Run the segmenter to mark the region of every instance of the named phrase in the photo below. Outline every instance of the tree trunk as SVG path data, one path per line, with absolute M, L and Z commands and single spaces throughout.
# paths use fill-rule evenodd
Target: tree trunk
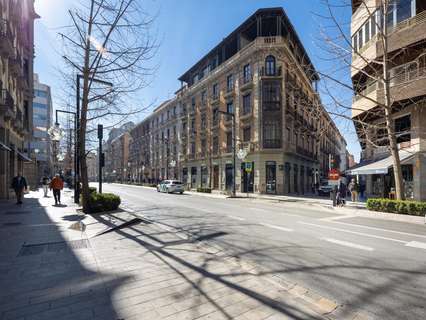
M 79 145 L 80 171 L 80 179 L 82 183 L 82 204 L 84 213 L 89 213 L 89 190 L 87 168 L 86 159 L 85 155 L 86 149 L 85 147 L 86 139 L 87 115 L 89 99 L 88 100 L 89 90 L 89 74 L 90 52 L 90 38 L 92 33 L 94 4 L 94 0 L 91 1 L 90 17 L 88 25 L 88 28 L 84 60 L 83 79 L 83 87 L 82 104 L 80 120 Z
M 391 155 L 393 161 L 394 177 L 396 196 L 396 200 L 404 200 L 405 198 L 401 165 L 396 137 L 395 135 L 394 122 L 392 118 L 392 103 L 390 93 L 390 79 L 389 72 L 388 49 L 388 41 L 387 26 L 385 17 L 387 16 L 389 9 L 389 2 L 385 0 L 384 6 L 383 19 L 384 22 L 382 27 L 383 59 L 383 79 L 385 103 L 385 108 L 384 106 L 386 125 Z

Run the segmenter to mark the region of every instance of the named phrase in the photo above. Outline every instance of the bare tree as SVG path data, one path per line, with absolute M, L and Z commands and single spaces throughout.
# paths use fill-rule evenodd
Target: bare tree
M 82 2 L 79 6 L 69 12 L 72 24 L 59 34 L 63 41 L 64 52 L 63 57 L 66 67 L 65 73 L 69 79 L 75 79 L 71 88 L 79 88 L 77 81 L 82 80 L 81 109 L 78 137 L 78 141 L 82 189 L 82 197 L 83 211 L 87 213 L 89 209 L 88 198 L 88 183 L 86 159 L 86 149 L 96 124 L 101 119 L 110 124 L 120 122 L 130 115 L 140 112 L 141 108 L 132 108 L 129 104 L 129 95 L 134 94 L 146 86 L 152 70 L 148 63 L 155 53 L 156 45 L 154 40 L 149 31 L 152 21 L 144 11 L 140 0 L 91 0 Z
M 333 116 L 352 121 L 356 127 L 361 144 L 373 147 L 386 146 L 390 153 L 393 164 L 396 199 L 405 199 L 401 162 L 398 143 L 401 136 L 408 133 L 395 128 L 394 114 L 404 108 L 409 104 L 413 105 L 419 102 L 411 99 L 402 103 L 399 98 L 402 89 L 395 86 L 405 76 L 404 72 L 395 68 L 403 63 L 414 63 L 417 69 L 412 72 L 424 72 L 424 50 L 418 52 L 413 56 L 406 55 L 410 48 L 406 47 L 395 49 L 395 45 L 390 41 L 400 26 L 396 25 L 389 25 L 388 20 L 393 16 L 396 6 L 396 2 L 391 0 L 383 0 L 377 1 L 361 0 L 357 2 L 359 12 L 353 15 L 352 25 L 363 26 L 367 21 L 368 29 L 359 34 L 357 31 L 352 39 L 349 30 L 350 22 L 342 20 L 342 10 L 351 10 L 351 1 L 345 0 L 323 0 L 326 14 L 316 15 L 325 22 L 321 25 L 320 31 L 319 46 L 325 54 L 324 59 L 328 60 L 330 68 L 319 72 L 323 79 L 322 88 L 328 99 L 328 110 Z M 376 54 L 367 51 L 371 46 L 375 46 Z M 355 74 L 352 78 L 352 82 L 348 81 L 350 73 Z M 354 92 L 353 100 L 346 98 Z M 416 80 L 407 78 L 404 83 Z

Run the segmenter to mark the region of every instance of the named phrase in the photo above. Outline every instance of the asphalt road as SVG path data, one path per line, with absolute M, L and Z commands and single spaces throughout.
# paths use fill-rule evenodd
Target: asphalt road
M 224 199 L 193 195 L 185 195 L 158 193 L 155 190 L 136 186 L 104 184 L 104 192 L 113 192 L 121 196 L 124 204 L 139 213 L 159 223 L 196 236 L 214 236 L 209 240 L 248 262 L 257 264 L 267 273 L 298 284 L 342 305 L 339 309 L 341 319 L 346 319 L 353 311 L 361 311 L 375 319 L 426 319 L 426 226 L 399 222 L 350 216 L 342 216 L 315 206 L 301 205 L 297 203 L 279 203 L 272 201 L 249 199 Z

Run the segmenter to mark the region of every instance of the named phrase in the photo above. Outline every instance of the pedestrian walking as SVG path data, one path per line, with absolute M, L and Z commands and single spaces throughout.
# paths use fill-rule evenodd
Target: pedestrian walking
M 50 180 L 47 176 L 44 176 L 42 179 L 42 184 L 44 195 L 44 197 L 47 197 L 48 196 L 48 192 L 49 188 Z
M 25 177 L 24 177 L 18 172 L 17 176 L 15 176 L 12 180 L 11 188 L 14 189 L 16 195 L 17 203 L 17 204 L 21 204 L 24 202 L 22 202 L 24 190 L 26 191 L 27 189 L 27 183 Z
M 351 194 L 351 198 L 352 202 L 356 202 L 358 201 L 358 197 L 359 187 L 355 179 L 352 179 L 348 186 L 348 188 Z
M 55 201 L 55 205 L 57 205 L 61 203 L 61 190 L 63 189 L 64 185 L 63 180 L 61 179 L 59 174 L 56 174 L 54 178 L 51 180 L 50 185 L 50 189 L 53 190 L 53 193 Z
M 337 205 L 342 207 L 345 205 L 346 199 L 347 189 L 345 183 L 344 183 L 341 181 L 340 181 L 338 189 L 337 201 Z

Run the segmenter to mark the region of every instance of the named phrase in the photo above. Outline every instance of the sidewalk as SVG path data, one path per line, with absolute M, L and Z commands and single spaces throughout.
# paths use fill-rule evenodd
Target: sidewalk
M 64 192 L 63 206 L 58 207 L 52 206 L 53 198 L 41 198 L 41 192 L 32 192 L 27 196 L 22 207 L 9 202 L 0 202 L 0 320 L 71 319 L 126 319 L 172 319 L 326 319 L 325 315 L 338 307 L 334 303 L 307 291 L 301 287 L 275 283 L 265 274 L 260 274 L 197 239 L 189 239 L 184 235 L 162 228 L 143 219 L 137 224 L 96 236 L 99 232 L 136 218 L 132 213 L 121 210 L 113 214 L 92 216 L 81 215 L 71 201 L 72 191 Z M 71 225 L 80 220 L 84 223 L 85 231 L 70 229 Z M 219 232 L 209 237 L 221 237 Z
M 303 205 L 314 206 L 323 211 L 331 211 L 335 214 L 338 214 L 350 216 L 356 216 L 376 219 L 396 221 L 419 224 L 426 224 L 426 217 L 414 216 L 372 211 L 367 210 L 365 202 L 358 202 L 346 201 L 345 207 L 333 207 L 331 199 L 315 196 L 289 196 L 277 195 L 236 193 L 239 198 L 257 199 L 261 200 L 281 202 L 290 205 L 299 206 Z M 225 199 L 230 196 L 223 194 L 217 192 L 209 193 L 204 193 L 193 191 L 185 191 L 185 193 L 193 195 L 212 198 Z M 130 186 L 154 189 L 156 188 L 145 186 L 126 184 Z

